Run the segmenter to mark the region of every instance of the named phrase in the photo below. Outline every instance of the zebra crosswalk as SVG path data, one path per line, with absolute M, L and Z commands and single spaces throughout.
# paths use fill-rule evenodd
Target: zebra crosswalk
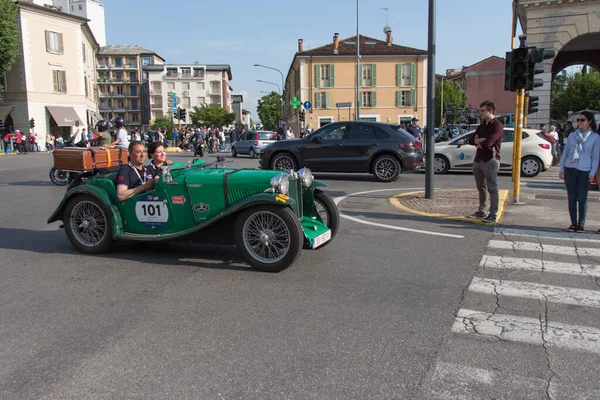
M 600 237 L 567 233 L 525 230 L 497 227 L 455 314 L 450 336 L 441 349 L 424 389 L 423 398 L 442 399 L 520 398 L 593 398 L 600 399 L 600 261 Z

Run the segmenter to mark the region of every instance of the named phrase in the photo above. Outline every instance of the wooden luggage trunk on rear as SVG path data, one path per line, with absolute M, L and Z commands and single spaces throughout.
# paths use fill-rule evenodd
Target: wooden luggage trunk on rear
M 93 147 L 85 148 L 72 147 L 74 148 L 55 149 L 53 153 L 54 157 L 54 167 L 58 169 L 74 171 L 90 171 L 95 169 L 112 167 L 124 165 L 128 162 L 128 153 L 126 149 L 118 148 Z

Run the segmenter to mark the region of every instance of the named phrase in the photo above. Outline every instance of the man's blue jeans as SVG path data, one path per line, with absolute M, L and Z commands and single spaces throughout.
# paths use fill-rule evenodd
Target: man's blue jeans
M 568 207 L 572 226 L 573 225 L 579 225 L 584 226 L 586 221 L 587 207 L 587 199 L 590 182 L 589 181 L 589 175 L 590 171 L 581 171 L 575 168 L 565 168 L 565 181 L 568 197 Z

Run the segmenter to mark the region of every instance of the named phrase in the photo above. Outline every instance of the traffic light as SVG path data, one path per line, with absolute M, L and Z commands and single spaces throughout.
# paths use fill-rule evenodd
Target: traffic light
M 527 88 L 528 83 L 528 75 L 529 71 L 528 58 L 528 49 L 525 47 L 520 47 L 506 53 L 505 76 L 505 90 L 516 91 Z
M 556 55 L 554 50 L 532 47 L 530 49 L 530 55 L 528 59 L 528 83 L 527 90 L 531 90 L 535 88 L 543 85 L 543 79 L 534 77 L 538 74 L 544 73 L 544 68 L 536 68 L 536 64 L 540 63 L 544 60 L 552 58 Z
M 179 112 L 179 119 L 185 121 L 187 116 L 187 110 L 185 109 L 180 109 Z
M 299 113 L 299 120 L 300 122 L 304 122 L 305 120 L 305 111 L 303 110 L 302 109 Z
M 34 118 L 31 118 L 29 122 L 30 122 L 30 127 L 33 128 L 35 127 L 35 122 Z
M 527 115 L 531 114 L 536 113 L 538 112 L 539 98 L 538 96 L 529 96 L 529 100 L 528 105 Z
M 180 119 L 181 110 L 178 106 L 176 114 L 174 116 L 175 119 Z
M 5 124 L 4 120 L 0 120 L 0 133 L 4 133 L 5 128 Z

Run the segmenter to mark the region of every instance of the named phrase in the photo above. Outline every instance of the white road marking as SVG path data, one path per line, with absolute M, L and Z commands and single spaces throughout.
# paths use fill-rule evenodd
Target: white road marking
M 600 238 L 594 238 L 591 236 L 585 236 L 581 234 L 576 233 L 562 232 L 548 232 L 532 230 L 515 229 L 513 228 L 495 227 L 495 233 L 503 235 L 518 236 L 533 237 L 543 239 L 575 240 L 585 242 L 593 242 L 600 243 Z
M 474 277 L 469 286 L 469 291 L 479 293 L 503 296 L 524 298 L 529 299 L 534 299 L 556 303 L 600 308 L 600 291 L 565 287 L 542 284 L 530 282 L 523 282 L 503 280 L 502 281 L 493 279 Z
M 456 315 L 452 330 L 456 334 L 468 334 L 485 337 L 493 337 L 507 341 L 539 345 L 545 344 L 549 346 L 589 352 L 600 354 L 600 329 L 577 325 L 572 325 L 554 322 L 546 324 L 538 319 L 523 317 L 488 313 L 464 309 L 460 309 Z
M 584 276 L 600 278 L 600 265 L 596 265 L 538 260 L 540 259 L 523 258 L 492 256 L 484 255 L 479 265 L 484 268 L 501 269 L 522 270 L 553 273 Z
M 449 234 L 415 229 L 396 226 L 365 221 L 345 214 L 340 211 L 340 217 L 359 223 L 367 225 L 390 229 L 394 230 L 411 232 L 429 235 L 463 239 L 465 237 L 462 235 Z M 375 190 L 353 193 L 335 198 L 334 201 L 337 206 L 342 201 L 349 197 L 373 193 L 388 191 L 394 191 L 398 193 L 404 191 L 420 190 L 423 188 L 402 188 L 404 189 L 395 188 L 393 189 L 383 189 Z
M 543 245 L 538 243 L 526 242 L 519 242 L 499 240 L 490 240 L 487 246 L 494 249 L 513 250 L 518 250 L 542 252 L 548 254 L 553 254 L 575 256 L 580 256 L 600 257 L 600 249 L 592 248 L 576 248 L 573 246 L 569 246 Z

